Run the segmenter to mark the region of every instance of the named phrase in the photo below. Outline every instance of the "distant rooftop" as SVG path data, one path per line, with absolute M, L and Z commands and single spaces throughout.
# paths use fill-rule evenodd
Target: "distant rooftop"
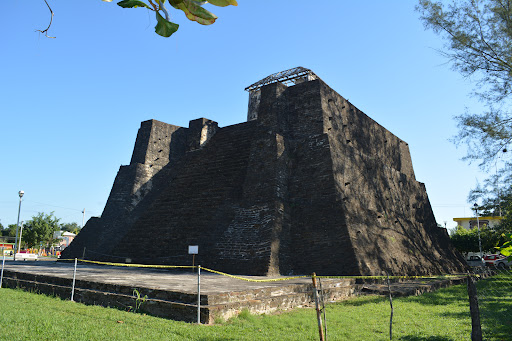
M 288 86 L 292 84 L 294 85 L 305 81 L 309 81 L 319 79 L 319 78 L 312 70 L 302 67 L 294 68 L 272 74 L 257 82 L 245 88 L 245 90 L 251 92 L 257 90 L 266 85 L 279 82 Z

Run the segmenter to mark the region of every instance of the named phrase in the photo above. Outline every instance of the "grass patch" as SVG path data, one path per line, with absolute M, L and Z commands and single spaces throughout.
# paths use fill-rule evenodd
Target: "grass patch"
M 42 295 L 9 289 L 0 289 L 0 339 L 18 340 L 206 340 L 318 340 L 318 334 L 315 309 L 301 309 L 276 315 L 252 315 L 247 311 L 243 311 L 240 316 L 212 326 L 195 325 L 95 306 L 89 306 Z M 469 340 L 471 331 L 466 285 L 459 285 L 416 297 L 393 299 L 394 309 L 393 340 L 428 341 Z M 389 302 L 385 297 L 366 296 L 327 305 L 328 340 L 389 340 Z M 482 322 L 486 340 L 508 340 L 512 334 L 511 314 L 512 310 L 512 277 L 509 273 L 480 281 L 477 285 L 481 301 Z
M 494 340 L 512 340 L 512 272 L 508 271 L 504 271 L 498 275 L 476 283 L 479 300 L 479 304 L 481 315 L 482 328 L 485 339 Z

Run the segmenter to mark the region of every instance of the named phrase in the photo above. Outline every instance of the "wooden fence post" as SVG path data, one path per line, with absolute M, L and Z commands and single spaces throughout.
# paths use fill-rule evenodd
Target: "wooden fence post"
M 389 332 L 390 340 L 392 340 L 392 334 L 393 316 L 394 312 L 392 298 L 392 294 L 391 290 L 389 274 L 386 273 L 387 278 L 387 282 L 389 294 L 389 298 L 391 311 L 390 317 L 389 328 Z
M 325 341 L 322 324 L 322 318 L 320 309 L 319 304 L 319 300 L 317 287 L 316 278 L 316 273 L 313 273 L 312 276 L 313 285 L 316 308 L 318 324 L 320 339 L 320 341 Z
M 478 301 L 477 292 L 476 287 L 470 274 L 468 274 L 467 279 L 467 287 L 469 299 L 471 320 L 472 320 L 472 326 L 471 341 L 482 341 L 482 334 Z

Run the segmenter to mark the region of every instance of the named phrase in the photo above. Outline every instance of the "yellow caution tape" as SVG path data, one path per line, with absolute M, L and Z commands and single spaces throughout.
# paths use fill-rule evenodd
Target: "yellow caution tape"
M 459 278 L 466 275 L 451 275 L 429 276 L 402 276 L 390 275 L 388 279 L 442 279 L 455 278 Z M 327 279 L 381 279 L 383 280 L 388 278 L 387 276 L 322 276 L 317 275 L 308 277 L 313 277 Z
M 312 277 L 308 275 L 291 277 L 286 277 L 271 279 L 252 279 L 244 277 L 237 276 L 210 269 L 202 267 L 200 269 L 210 272 L 222 275 L 229 277 L 246 281 L 251 282 L 271 282 L 284 281 L 297 279 L 304 278 L 309 278 Z
M 308 275 L 291 277 L 287 277 L 271 279 L 252 279 L 244 277 L 238 276 L 233 275 L 210 269 L 201 267 L 203 270 L 233 278 L 251 282 L 271 282 L 292 280 L 296 279 L 305 278 L 311 278 L 313 277 L 323 279 L 383 279 L 383 280 L 388 278 L 387 276 L 328 276 Z M 390 279 L 437 279 L 458 278 L 463 275 L 443 275 L 441 276 L 389 276 L 389 280 Z
M 203 267 L 201 267 L 202 270 L 236 279 L 252 282 L 270 282 L 285 281 L 306 278 L 335 279 L 369 279 L 384 280 L 388 278 L 388 276 L 332 276 L 310 275 L 306 275 L 290 277 L 284 277 L 269 279 L 253 279 L 234 275 Z M 129 264 L 123 263 L 104 262 L 80 259 L 76 259 L 81 262 L 105 265 L 127 267 L 152 268 L 198 268 L 198 266 L 184 266 L 162 265 Z M 389 276 L 389 279 L 442 279 L 459 278 L 465 276 L 465 274 L 461 274 L 457 275 L 422 276 L 399 276 L 393 275 Z M 75 259 L 59 259 L 62 261 L 72 261 Z M 477 274 L 472 276 L 480 277 Z
M 135 264 L 118 263 L 106 262 L 94 261 L 88 260 L 78 259 L 78 261 L 87 263 L 91 263 L 105 265 L 115 266 L 130 267 L 151 268 L 198 268 L 195 266 L 182 266 L 162 265 L 155 265 Z

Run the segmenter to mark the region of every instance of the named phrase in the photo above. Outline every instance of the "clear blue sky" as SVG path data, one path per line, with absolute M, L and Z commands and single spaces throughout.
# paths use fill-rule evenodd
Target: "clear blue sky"
M 162 38 L 154 33 L 155 20 L 152 12 L 142 9 L 123 9 L 112 3 L 95 0 L 84 1 L 48 0 L 56 14 L 49 33 L 57 39 L 48 39 L 34 30 L 46 28 L 50 16 L 44 1 L 9 1 L 3 3 L 0 19 L 3 29 L 0 38 L 0 123 L 0 221 L 4 226 L 17 222 L 18 190 L 25 190 L 20 219 L 27 220 L 39 212 L 54 212 L 64 222 L 82 222 L 81 210 L 85 207 L 87 218 L 101 215 L 119 166 L 129 164 L 140 121 L 154 119 L 186 127 L 189 120 L 205 116 L 224 126 L 246 121 L 248 95 L 243 88 L 272 73 L 298 66 L 310 68 L 335 90 L 397 136 L 409 143 L 417 180 L 425 183 L 438 222 L 453 228 L 452 218 L 471 215 L 466 199 L 469 190 L 483 177 L 474 166 L 460 161 L 465 149 L 458 149 L 448 140 L 457 131 L 453 116 L 464 112 L 465 108 L 478 109 L 480 104 L 471 98 L 472 82 L 453 71 L 436 49 L 443 47 L 440 38 L 424 28 L 414 7 L 415 1 L 374 1 L 239 0 L 239 6 L 222 8 L 206 5 L 220 17 L 214 25 L 204 26 L 186 20 L 182 12 L 172 11 L 171 16 L 181 27 L 172 38 Z

